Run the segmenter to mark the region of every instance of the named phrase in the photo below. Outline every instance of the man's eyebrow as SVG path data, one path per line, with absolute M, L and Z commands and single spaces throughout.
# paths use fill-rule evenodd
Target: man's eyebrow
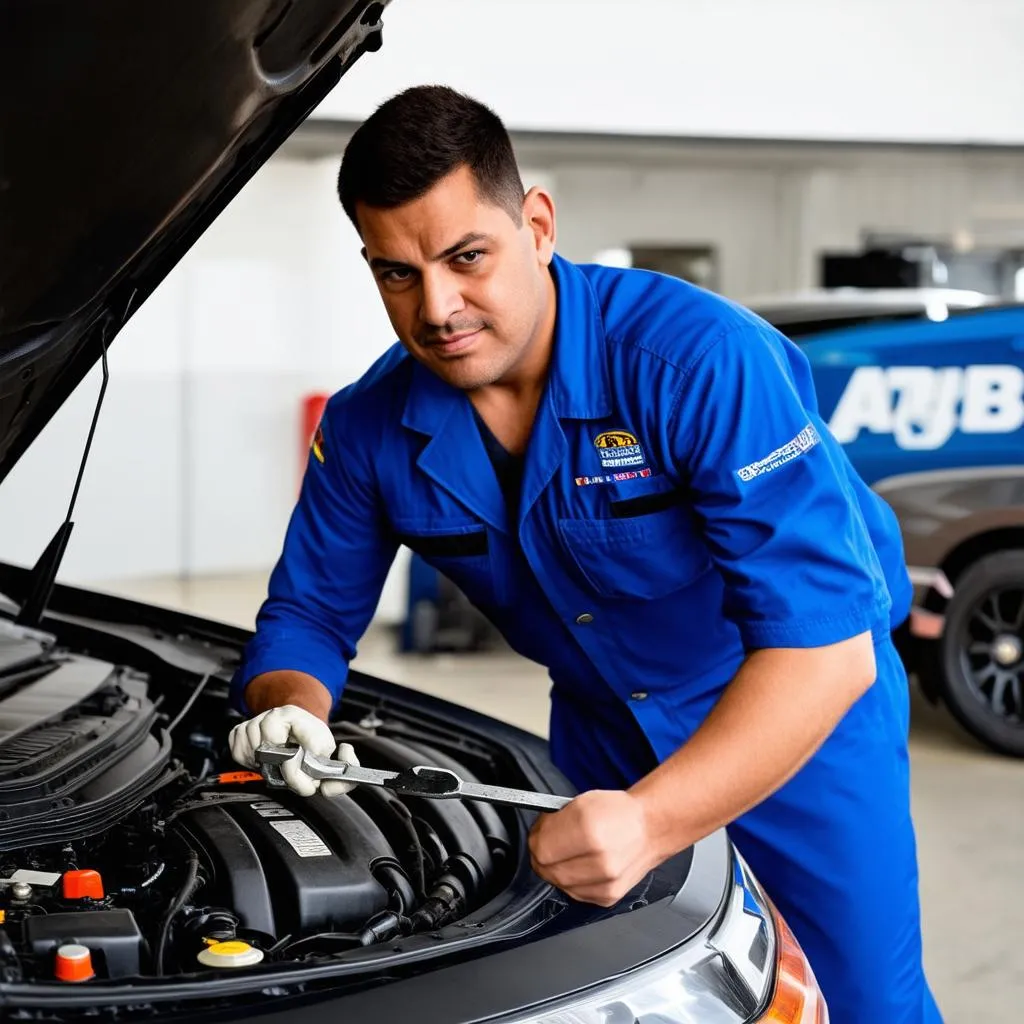
M 433 262 L 440 262 L 454 255 L 467 246 L 476 243 L 493 241 L 492 236 L 484 233 L 469 233 L 440 253 L 433 257 Z M 373 270 L 402 270 L 411 269 L 408 264 L 382 257 L 374 257 L 368 262 Z
M 483 233 L 469 233 L 461 238 L 454 244 L 435 256 L 433 261 L 441 261 L 454 255 L 460 250 L 474 243 L 487 242 L 492 240 L 491 236 Z
M 397 261 L 388 260 L 382 257 L 373 257 L 369 262 L 372 269 L 377 270 L 400 269 L 410 269 L 407 264 Z

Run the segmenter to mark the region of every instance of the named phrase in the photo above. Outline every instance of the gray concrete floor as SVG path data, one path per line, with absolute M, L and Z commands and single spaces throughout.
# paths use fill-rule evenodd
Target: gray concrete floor
M 934 992 L 949 1024 L 1024 1020 L 1024 763 L 991 755 L 958 728 L 946 711 L 929 706 L 914 690 L 911 746 L 914 813 L 917 825 L 926 965 Z M 367 672 L 459 703 L 545 735 L 548 685 L 544 671 L 510 653 L 422 658 L 397 655 L 389 633 L 372 629 L 361 644 L 355 666 Z M 195 581 L 132 582 L 104 589 L 250 628 L 266 587 L 263 576 Z

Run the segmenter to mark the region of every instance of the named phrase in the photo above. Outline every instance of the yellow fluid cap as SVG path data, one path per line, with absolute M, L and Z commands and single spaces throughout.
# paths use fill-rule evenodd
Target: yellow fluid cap
M 265 953 L 238 939 L 233 941 L 218 942 L 208 946 L 197 954 L 198 962 L 211 967 L 245 967 L 254 965 L 262 961 Z

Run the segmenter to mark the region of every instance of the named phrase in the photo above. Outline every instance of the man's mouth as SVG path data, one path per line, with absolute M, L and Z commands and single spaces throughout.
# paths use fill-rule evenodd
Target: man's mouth
M 460 332 L 448 335 L 436 336 L 428 342 L 428 347 L 440 355 L 445 357 L 460 354 L 469 348 L 483 328 L 481 327 L 473 330 Z

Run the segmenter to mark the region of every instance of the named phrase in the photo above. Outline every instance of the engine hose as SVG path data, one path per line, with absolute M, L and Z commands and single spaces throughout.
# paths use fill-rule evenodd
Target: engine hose
M 304 947 L 314 947 L 318 943 L 334 944 L 341 947 L 339 951 L 343 952 L 349 949 L 359 948 L 363 944 L 359 935 L 352 933 L 321 933 L 305 937 L 287 945 L 278 951 L 280 956 L 296 957 Z
M 391 911 L 386 911 L 377 915 L 368 922 L 359 934 L 359 940 L 362 946 L 367 946 L 382 942 L 388 941 L 401 934 L 407 934 L 412 931 L 412 924 L 409 918 Z
M 410 922 L 413 931 L 425 931 L 434 930 L 461 914 L 466 903 L 466 892 L 458 878 L 447 872 L 432 889 L 425 903 L 411 915 Z
M 471 858 L 463 854 L 457 854 L 449 859 L 443 866 L 439 881 L 455 885 L 465 901 L 474 900 L 483 887 L 486 880 L 482 875 L 479 865 Z
M 291 943 L 294 936 L 290 933 L 280 939 L 272 946 L 267 951 L 267 958 L 272 959 L 275 957 Z
M 396 864 L 384 862 L 373 866 L 373 873 L 377 880 L 389 893 L 389 909 L 400 915 L 407 913 L 416 904 L 416 894 L 409 880 L 403 871 Z
M 417 894 L 424 897 L 426 890 L 426 878 L 425 851 L 416 828 L 415 821 L 410 811 L 397 797 L 389 804 L 390 808 L 402 822 L 410 838 L 409 852 L 415 856 L 416 872 Z
M 199 867 L 199 858 L 197 853 L 192 851 L 189 856 L 187 876 L 179 894 L 174 901 L 163 921 L 157 946 L 155 959 L 156 972 L 157 976 L 163 976 L 166 947 L 173 920 L 182 909 L 197 887 Z
M 162 824 L 164 828 L 182 815 L 194 810 L 234 803 L 252 803 L 252 794 L 234 793 L 225 793 L 206 799 L 197 800 L 178 805 L 164 817 Z

